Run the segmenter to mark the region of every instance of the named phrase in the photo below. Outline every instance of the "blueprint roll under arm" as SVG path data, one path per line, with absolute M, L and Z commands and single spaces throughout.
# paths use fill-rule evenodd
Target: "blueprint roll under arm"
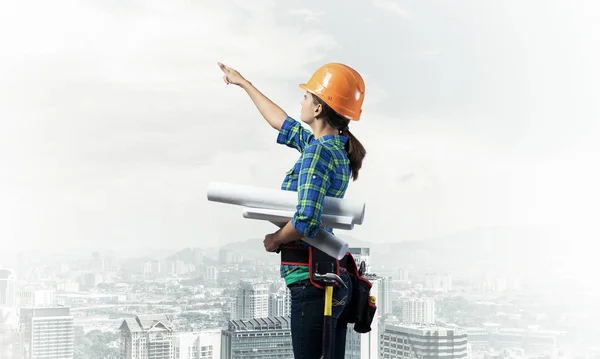
M 332 234 L 320 228 L 314 238 L 308 238 L 306 237 L 302 238 L 303 241 L 331 256 L 340 260 L 345 256 L 348 251 L 349 246 L 347 242 L 344 241 Z M 283 227 L 287 222 L 280 222 L 270 221 L 279 227 Z
M 276 190 L 244 185 L 237 185 L 220 182 L 211 182 L 208 187 L 207 194 L 207 200 L 243 206 L 243 217 L 250 219 L 267 220 L 279 226 L 288 222 L 293 216 L 296 210 L 297 202 L 297 192 L 281 190 Z M 364 218 L 365 208 L 365 203 L 336 198 L 326 196 L 322 216 L 322 226 L 349 230 L 353 229 L 354 224 L 361 224 Z M 301 239 L 335 258 L 342 259 L 348 249 L 348 244 L 339 238 L 320 228 L 314 238 Z
M 246 207 L 279 210 L 296 211 L 296 207 L 298 203 L 298 194 L 294 191 L 279 190 L 243 185 L 238 185 L 221 182 L 211 182 L 208 187 L 207 192 L 207 197 L 209 201 L 219 202 L 243 206 Z M 346 217 L 351 218 L 353 224 L 362 224 L 365 213 L 365 203 L 351 200 L 331 197 L 325 197 L 323 208 L 323 215 L 330 215 Z

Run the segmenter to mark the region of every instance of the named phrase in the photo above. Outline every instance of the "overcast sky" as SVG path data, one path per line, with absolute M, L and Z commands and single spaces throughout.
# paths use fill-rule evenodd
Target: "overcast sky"
M 366 100 L 361 121 L 349 126 L 368 151 L 358 182 L 351 183 L 347 196 L 367 202 L 365 222 L 349 235 L 376 243 L 444 236 L 462 230 L 490 226 L 560 228 L 567 238 L 598 238 L 599 164 L 600 5 L 593 1 L 366 1 L 343 2 L 254 0 L 186 1 L 3 1 L 0 8 L 0 239 L 13 248 L 112 248 L 142 246 L 202 246 L 260 237 L 275 230 L 271 224 L 242 219 L 240 208 L 206 201 L 206 188 L 210 180 L 277 188 L 299 154 L 275 142 L 277 133 L 267 125 L 242 89 L 223 84 L 217 60 L 237 69 L 292 116 L 298 118 L 303 91 L 298 88 L 324 62 L 343 62 L 357 69 L 366 79 Z

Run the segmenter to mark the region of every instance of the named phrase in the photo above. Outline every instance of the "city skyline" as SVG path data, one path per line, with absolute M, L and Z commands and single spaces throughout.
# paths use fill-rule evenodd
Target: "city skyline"
M 50 349 L 48 340 L 29 330 L 35 322 L 36 331 L 47 331 L 58 342 L 67 357 L 80 358 L 127 359 L 143 352 L 154 352 L 157 358 L 188 359 L 200 354 L 213 359 L 241 358 L 249 356 L 263 357 L 276 346 L 280 358 L 292 358 L 289 325 L 289 292 L 279 278 L 278 264 L 244 257 L 241 253 L 222 249 L 212 261 L 197 251 L 183 250 L 166 258 L 120 258 L 93 252 L 85 259 L 62 259 L 58 267 L 50 261 L 40 262 L 34 258 L 25 258 L 16 277 L 17 299 L 15 304 L 0 307 L 0 342 L 8 343 L 0 353 L 0 357 L 14 358 L 15 353 L 27 353 L 30 348 Z M 585 298 L 586 294 L 570 280 L 565 287 L 531 285 L 505 273 L 490 276 L 473 274 L 466 276 L 450 264 L 437 274 L 427 270 L 428 263 L 405 266 L 393 266 L 391 274 L 379 274 L 384 264 L 372 259 L 372 247 L 352 247 L 356 260 L 374 264 L 364 276 L 373 284 L 371 292 L 378 307 L 369 333 L 359 335 L 349 324 L 347 339 L 347 359 L 408 358 L 440 350 L 450 341 L 454 343 L 447 359 L 484 359 L 488 354 L 507 359 L 518 353 L 525 359 L 531 357 L 575 359 L 592 359 L 594 334 L 588 326 L 589 320 L 577 320 L 586 309 L 589 315 L 594 304 Z M 566 305 L 569 295 L 578 298 L 578 306 L 569 305 L 559 312 L 551 312 L 547 309 Z M 39 323 L 31 319 L 31 313 L 39 313 Z M 0 298 L 9 287 L 0 286 Z

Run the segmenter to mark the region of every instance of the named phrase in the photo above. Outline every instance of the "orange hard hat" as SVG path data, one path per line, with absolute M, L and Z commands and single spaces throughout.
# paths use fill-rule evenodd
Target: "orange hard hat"
M 322 66 L 312 75 L 306 84 L 300 84 L 299 87 L 309 92 L 318 97 L 322 100 L 340 115 L 348 119 L 358 121 L 362 112 L 361 108 L 364 100 L 365 86 L 364 80 L 358 72 L 346 65 L 338 63 L 330 63 Z

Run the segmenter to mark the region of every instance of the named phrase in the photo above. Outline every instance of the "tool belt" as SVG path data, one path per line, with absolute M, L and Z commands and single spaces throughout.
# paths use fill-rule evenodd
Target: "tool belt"
M 366 333 L 371 330 L 371 326 L 376 310 L 376 298 L 370 295 L 372 284 L 368 279 L 362 276 L 351 253 L 347 252 L 345 256 L 339 261 L 315 247 L 311 246 L 301 246 L 285 245 L 281 247 L 281 264 L 285 265 L 300 266 L 307 266 L 309 270 L 309 278 L 311 283 L 316 287 L 323 290 L 326 285 L 313 276 L 314 273 L 322 274 L 329 273 L 334 273 L 340 276 L 340 268 L 344 268 L 348 273 L 352 282 L 352 293 L 350 302 L 342 315 L 346 315 L 349 323 L 353 323 L 355 332 Z M 334 287 L 340 285 L 335 282 Z

